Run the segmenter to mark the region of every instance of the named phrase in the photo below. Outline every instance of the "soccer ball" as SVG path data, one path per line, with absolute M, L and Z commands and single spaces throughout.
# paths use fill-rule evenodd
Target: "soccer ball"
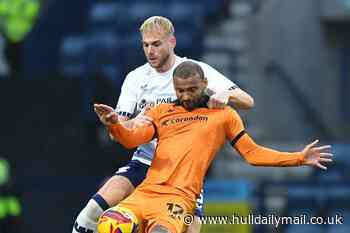
M 139 223 L 137 218 L 129 209 L 121 207 L 116 206 L 109 209 L 104 212 L 100 218 L 97 227 L 98 233 L 137 233 L 138 231 L 138 227 Z

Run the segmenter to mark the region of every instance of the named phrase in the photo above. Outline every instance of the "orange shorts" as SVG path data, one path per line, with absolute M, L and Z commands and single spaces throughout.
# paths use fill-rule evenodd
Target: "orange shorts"
M 194 207 L 194 203 L 180 196 L 181 195 L 160 193 L 154 192 L 148 189 L 136 189 L 130 196 L 121 202 L 118 206 L 126 208 L 130 210 L 135 214 L 139 221 L 143 225 L 139 227 L 145 231 L 140 231 L 146 233 L 151 231 L 154 226 L 159 225 L 163 226 L 168 229 L 172 233 L 182 233 L 186 230 L 187 226 L 184 222 L 184 217 L 188 218 L 192 217 Z

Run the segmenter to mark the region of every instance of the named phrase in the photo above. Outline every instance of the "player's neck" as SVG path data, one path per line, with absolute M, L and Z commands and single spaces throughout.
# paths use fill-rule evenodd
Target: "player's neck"
M 169 57 L 169 58 L 165 64 L 161 67 L 155 70 L 159 73 L 163 73 L 167 72 L 174 66 L 176 59 L 176 58 L 175 54 L 171 54 Z

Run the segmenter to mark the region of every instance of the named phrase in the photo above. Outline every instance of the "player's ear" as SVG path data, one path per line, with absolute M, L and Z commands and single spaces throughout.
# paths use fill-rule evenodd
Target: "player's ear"
M 175 48 L 176 46 L 176 37 L 173 35 L 171 35 L 169 39 L 170 45 L 171 43 L 172 48 Z
M 203 83 L 207 89 L 208 83 L 208 81 L 206 77 L 203 78 Z

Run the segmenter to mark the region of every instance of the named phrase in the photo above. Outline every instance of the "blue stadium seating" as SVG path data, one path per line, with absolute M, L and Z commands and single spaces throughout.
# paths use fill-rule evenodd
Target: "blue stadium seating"
M 191 31 L 177 31 L 176 34 L 177 42 L 176 53 L 181 56 L 186 56 L 186 57 L 199 59 L 200 54 L 202 50 L 202 38 L 198 37 L 199 35 Z
M 350 231 L 350 209 L 348 209 L 338 208 L 334 210 L 330 210 L 327 216 L 333 218 L 331 221 L 333 220 L 332 224 L 328 225 L 328 229 L 327 233 L 349 233 Z M 336 224 L 336 223 L 334 219 L 336 215 L 344 217 L 343 218 L 343 224 Z
M 65 38 L 76 37 L 83 37 L 87 34 L 109 31 L 120 35 L 138 34 L 138 28 L 143 20 L 147 17 L 153 15 L 163 15 L 172 19 L 175 25 L 176 31 L 179 32 L 178 49 L 182 55 L 190 57 L 198 57 L 202 50 L 202 39 L 205 26 L 204 18 L 210 16 L 212 11 L 219 13 L 224 0 L 93 0 L 83 1 L 84 5 L 80 0 L 66 8 L 67 1 L 54 1 L 53 5 L 52 12 L 41 17 L 35 29 L 28 37 L 25 44 L 24 58 L 25 62 L 25 69 L 33 73 L 44 73 L 51 72 L 57 68 L 57 64 L 59 59 L 61 73 L 80 74 L 85 70 L 84 62 L 85 58 L 84 55 L 78 56 L 83 53 L 84 49 L 77 53 L 78 45 L 71 51 L 64 50 L 63 47 L 67 48 L 72 43 L 68 41 L 64 42 Z M 190 33 L 190 39 L 185 39 L 181 43 L 180 38 L 184 38 L 187 33 Z M 66 11 L 64 21 L 60 20 L 63 11 Z M 35 59 L 32 55 L 33 50 L 38 55 Z M 188 40 L 197 41 L 189 46 Z M 42 64 L 43 57 L 46 62 Z M 50 39 L 46 36 L 50 34 Z M 47 34 L 48 30 L 52 33 Z M 59 43 L 63 40 L 62 44 Z M 84 42 L 77 43 L 83 44 Z
M 329 225 L 327 233 L 349 233 L 350 231 L 350 226 L 348 225 Z
M 166 6 L 161 3 L 153 3 L 143 2 L 141 1 L 134 4 L 130 4 L 129 16 L 128 16 L 131 21 L 132 25 L 139 25 L 147 18 L 154 15 L 163 15 L 164 12 L 166 8 L 164 7 Z
M 170 2 L 182 3 L 197 4 L 201 4 L 199 5 L 203 6 L 203 12 L 205 17 L 211 17 L 217 15 L 218 15 L 221 13 L 220 11 L 225 1 L 226 0 L 173 0 Z
M 193 31 L 197 30 L 201 28 L 203 24 L 204 15 L 203 14 L 203 5 L 187 3 L 175 2 L 169 5 L 169 17 L 173 22 L 176 28 L 186 27 L 190 26 L 191 27 L 187 29 Z
M 86 59 L 85 61 L 86 56 L 87 38 L 83 36 L 72 36 L 65 38 L 62 42 L 60 50 L 60 65 L 62 74 L 66 76 L 73 77 L 80 77 L 87 73 Z
M 289 225 L 286 230 L 285 232 L 288 233 L 325 233 L 325 228 L 319 225 Z
M 201 1 L 197 0 L 187 1 L 181 0 L 177 1 L 151 0 L 132 0 L 128 1 L 116 0 L 103 0 L 94 2 L 91 7 L 88 16 L 88 41 L 85 46 L 80 48 L 80 52 L 76 54 L 74 59 L 68 60 L 77 60 L 70 65 L 77 64 L 72 72 L 79 73 L 84 69 L 91 73 L 101 72 L 107 73 L 111 76 L 118 71 L 122 70 L 129 71 L 145 62 L 139 35 L 138 28 L 144 19 L 153 15 L 162 15 L 170 18 L 173 22 L 175 26 L 177 41 L 177 46 L 176 51 L 179 55 L 194 58 L 199 58 L 203 45 L 204 19 L 206 12 L 206 5 L 216 8 L 220 3 L 210 0 Z M 87 58 L 84 65 L 84 56 L 88 57 Z M 79 54 L 82 56 L 79 61 Z M 65 69 L 67 72 L 67 65 Z M 110 68 L 115 66 L 117 68 Z
M 129 4 L 120 3 L 116 2 L 104 2 L 100 3 L 97 3 L 92 6 L 90 10 L 89 17 L 89 30 L 92 31 L 106 30 L 119 31 L 125 31 L 130 29 L 129 24 L 130 21 L 128 16 L 129 14 L 129 8 L 130 10 Z
M 102 75 L 112 81 L 117 88 L 121 85 L 123 73 L 124 73 L 122 49 L 123 43 L 123 39 L 115 33 L 109 32 L 97 32 L 89 35 L 89 40 L 86 48 L 87 64 L 87 71 L 90 76 L 97 75 L 97 74 Z
M 130 71 L 138 66 L 143 65 L 146 61 L 146 60 L 143 53 L 143 49 L 141 39 L 141 37 L 139 33 L 132 33 L 134 34 L 129 34 L 124 36 L 123 39 L 123 55 L 124 63 L 123 63 L 125 70 Z
M 311 207 L 309 208 L 298 208 L 292 209 L 289 211 L 288 212 L 288 216 L 293 216 L 291 217 L 303 215 L 314 216 L 318 216 L 319 214 L 318 209 L 316 208 Z

